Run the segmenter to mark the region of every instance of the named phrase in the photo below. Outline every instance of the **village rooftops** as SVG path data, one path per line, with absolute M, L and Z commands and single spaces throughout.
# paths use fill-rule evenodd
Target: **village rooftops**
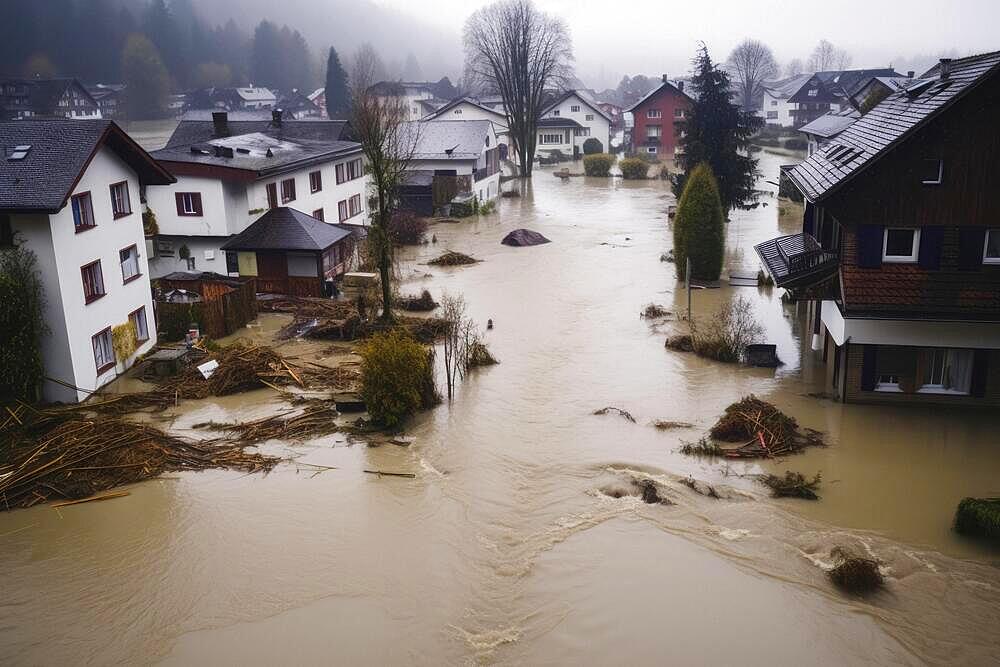
M 550 128 L 582 128 L 583 126 L 577 121 L 571 118 L 563 117 L 551 117 L 538 120 L 537 126 L 539 129 Z
M 93 97 L 81 83 L 76 78 L 51 78 L 47 79 L 0 79 L 0 113 L 14 114 L 20 111 L 31 111 L 37 115 L 50 116 L 63 116 L 65 110 L 59 106 L 59 102 L 66 95 L 70 88 L 76 87 L 81 95 L 86 95 L 96 108 L 96 102 Z M 3 95 L 5 86 L 24 89 L 27 93 L 26 97 Z
M 660 84 L 648 92 L 634 104 L 629 107 L 624 109 L 625 112 L 632 112 L 654 96 L 665 90 L 672 90 L 681 95 L 685 96 L 692 101 L 696 100 L 692 95 L 684 90 L 685 85 L 683 81 L 671 82 L 664 76 Z
M 221 137 L 254 133 L 261 133 L 275 138 L 293 141 L 302 140 L 327 141 L 345 141 L 351 139 L 348 122 L 341 120 L 309 119 L 298 120 L 276 119 L 274 111 L 261 111 L 221 112 L 217 110 L 188 111 L 175 129 L 166 145 L 167 148 L 209 141 Z
M 478 160 L 486 148 L 485 143 L 492 127 L 492 122 L 488 120 L 436 120 L 431 122 L 413 121 L 409 123 L 410 131 L 419 132 L 413 157 L 417 159 L 462 160 Z
M 260 87 L 239 87 L 234 89 L 238 96 L 245 101 L 250 102 L 273 102 L 276 98 L 275 94 L 271 89 Z
M 288 251 L 321 252 L 354 233 L 351 228 L 324 222 L 295 209 L 287 207 L 278 207 L 268 211 L 241 233 L 224 243 L 221 250 L 232 251 Z
M 484 104 L 475 98 L 466 96 L 453 99 L 421 119 L 423 121 L 427 121 L 436 119 L 450 111 L 457 106 L 464 103 L 478 108 L 485 112 L 497 115 L 506 122 L 506 116 L 502 111 Z
M 1000 51 L 945 62 L 946 72 L 943 77 L 940 63 L 906 88 L 890 95 L 822 148 L 801 163 L 786 172 L 800 191 L 811 201 L 818 202 L 829 196 L 963 96 L 1000 67 Z
M 14 211 L 55 213 L 64 207 L 82 175 L 101 147 L 108 147 L 137 173 L 141 183 L 147 185 L 166 185 L 176 181 L 169 172 L 154 160 L 114 122 L 109 120 L 27 119 L 0 123 L 0 211 Z
M 564 92 L 558 96 L 549 104 L 546 107 L 542 114 L 546 114 L 556 108 L 563 102 L 573 96 L 578 98 L 594 111 L 609 121 L 613 120 L 607 112 L 600 108 L 599 103 L 591 98 L 590 96 L 581 90 L 572 89 Z
M 861 112 L 853 108 L 849 108 L 841 111 L 829 113 L 816 119 L 800 128 L 801 132 L 828 139 L 836 136 L 848 128 L 861 117 Z
M 323 141 L 299 139 L 293 140 L 279 138 L 260 132 L 211 139 L 186 145 L 173 145 L 152 153 L 153 157 L 164 163 L 175 173 L 194 174 L 191 170 L 177 165 L 194 165 L 232 170 L 229 175 L 238 180 L 249 180 L 297 169 L 302 167 L 361 152 L 360 144 L 344 141 Z
M 763 87 L 768 94 L 777 99 L 787 99 L 793 95 L 808 81 L 812 78 L 812 74 L 801 74 L 779 80 L 767 82 L 763 82 Z

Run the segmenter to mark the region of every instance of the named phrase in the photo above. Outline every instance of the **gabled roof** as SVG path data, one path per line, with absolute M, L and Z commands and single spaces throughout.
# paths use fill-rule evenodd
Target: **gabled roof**
M 542 116 L 550 112 L 569 98 L 575 97 L 585 104 L 594 111 L 609 121 L 612 120 L 611 116 L 597 105 L 599 104 L 578 90 L 567 90 L 556 98 L 542 111 Z
M 787 172 L 800 191 L 810 200 L 815 202 L 827 197 L 938 115 L 982 81 L 1000 70 L 1000 51 L 951 61 L 949 77 L 944 81 L 939 79 L 940 65 L 934 67 L 906 89 L 892 94 L 843 132 L 832 142 Z
M 75 88 L 97 108 L 97 104 L 92 94 L 76 78 L 51 78 L 47 79 L 6 79 L 0 80 L 0 84 L 6 83 L 22 86 L 26 89 L 27 97 L 24 104 L 18 99 L 0 94 L 0 106 L 5 106 L 10 112 L 29 110 L 38 115 L 55 116 L 60 116 L 64 113 L 58 105 L 59 101 L 66 95 L 70 88 Z M 4 88 L 0 85 L 0 92 Z
M 861 117 L 861 112 L 853 108 L 849 108 L 841 111 L 828 113 L 816 119 L 800 128 L 799 131 L 826 139 L 828 139 L 836 136 L 848 128 Z
M 493 126 L 490 120 L 434 120 L 430 121 L 411 121 L 409 125 L 410 131 L 419 133 L 413 157 L 417 159 L 454 159 L 475 160 L 479 158 L 486 147 L 485 142 Z
M 577 121 L 571 118 L 561 117 L 553 117 L 549 118 L 543 118 L 538 121 L 537 126 L 539 128 L 582 128 L 583 126 Z
M 774 81 L 766 82 L 762 84 L 765 91 L 773 97 L 777 99 L 787 99 L 793 95 L 808 81 L 812 78 L 812 74 L 799 74 L 783 79 Z
M 348 122 L 341 120 L 312 119 L 292 120 L 283 120 L 279 126 L 273 123 L 270 112 L 262 112 L 266 116 L 251 120 L 240 120 L 244 117 L 238 112 L 229 112 L 228 129 L 230 135 L 261 133 L 280 139 L 297 140 L 336 141 L 347 140 L 350 134 Z M 217 138 L 211 112 L 207 110 L 202 112 L 189 112 L 180 122 L 167 142 L 166 147 L 204 142 Z
M 0 122 L 0 145 L 4 151 L 0 158 L 0 210 L 57 213 L 65 204 L 94 156 L 102 146 L 113 151 L 138 174 L 141 182 L 150 185 L 164 185 L 175 182 L 174 178 L 116 124 L 109 120 L 69 120 L 65 119 L 31 120 Z M 7 158 L 15 146 L 31 146 L 23 159 L 12 160 Z
M 246 101 L 266 101 L 275 100 L 276 96 L 274 92 L 267 88 L 259 87 L 239 87 L 234 90 L 240 98 Z
M 888 68 L 879 68 L 848 70 L 837 70 L 816 72 L 815 77 L 847 96 L 851 95 L 861 86 L 865 84 L 874 77 L 897 78 L 905 78 L 890 67 Z
M 433 120 L 447 113 L 456 107 L 464 103 L 475 107 L 483 111 L 497 116 L 500 121 L 506 123 L 506 117 L 504 113 L 493 108 L 484 105 L 474 98 L 466 96 L 456 98 L 421 119 L 423 121 Z
M 681 89 L 675 84 L 668 81 L 664 81 L 659 85 L 650 91 L 631 106 L 623 110 L 626 112 L 631 112 L 662 91 L 672 91 L 679 95 L 686 97 L 693 102 L 694 98 L 689 94 Z
M 222 245 L 222 250 L 235 251 L 323 251 L 351 235 L 352 231 L 337 225 L 324 222 L 295 209 L 286 207 L 278 207 L 268 211 L 246 229 Z

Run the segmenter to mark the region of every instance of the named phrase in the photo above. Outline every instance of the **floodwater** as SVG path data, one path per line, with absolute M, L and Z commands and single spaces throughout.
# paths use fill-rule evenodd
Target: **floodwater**
M 962 496 L 996 494 L 1000 468 L 995 415 L 846 406 L 809 396 L 823 387 L 797 308 L 783 304 L 778 290 L 726 287 L 692 293 L 694 314 L 704 316 L 738 293 L 750 298 L 784 364 L 775 371 L 717 364 L 663 349 L 664 337 L 680 327 L 673 319 L 652 323 L 638 317 L 645 304 L 656 301 L 676 313 L 686 308 L 686 295 L 659 254 L 670 247 L 667 185 L 575 178 L 563 182 L 541 169 L 521 198 L 502 200 L 498 213 L 473 221 L 433 225 L 436 243 L 402 252 L 403 291 L 463 294 L 477 323 L 496 322 L 486 337 L 501 365 L 474 372 L 460 384 L 455 400 L 419 417 L 408 431 L 413 445 L 369 447 L 340 433 L 307 443 L 269 443 L 266 449 L 299 458 L 265 477 L 218 471 L 174 475 L 135 486 L 128 497 L 56 510 L 42 507 L 0 515 L 0 663 L 332 664 L 988 664 L 1000 661 L 1000 573 L 995 552 L 955 537 L 948 528 L 955 505 Z M 682 440 L 697 440 L 729 402 L 755 392 L 824 434 L 830 446 L 765 466 L 694 458 L 677 453 Z M 884 562 L 889 584 L 875 597 L 855 599 L 833 590 L 825 575 L 831 547 L 841 545 L 872 554 Z M 196 422 L 255 418 L 276 409 L 271 391 L 182 405 L 165 423 L 183 434 Z M 776 204 L 735 215 L 728 228 L 729 264 L 753 270 L 753 244 L 778 232 Z M 772 500 L 749 476 L 765 469 L 824 473 L 820 501 Z M 532 248 L 504 248 L 498 240 L 518 226 L 543 232 L 553 243 Z M 446 248 L 473 254 L 482 263 L 440 269 L 424 263 Z M 634 495 L 633 480 L 653 480 L 670 505 L 647 505 Z M 690 476 L 714 485 L 721 499 L 701 496 L 680 482 Z M 591 414 L 607 404 L 624 408 L 637 420 Z M 691 429 L 658 431 L 654 419 L 691 421 Z M 283 353 L 320 354 L 314 343 L 292 342 Z M 416 473 L 415 479 L 367 476 L 363 469 Z M 762 165 L 771 175 L 785 158 L 764 154 Z M 251 337 L 282 323 L 271 315 Z

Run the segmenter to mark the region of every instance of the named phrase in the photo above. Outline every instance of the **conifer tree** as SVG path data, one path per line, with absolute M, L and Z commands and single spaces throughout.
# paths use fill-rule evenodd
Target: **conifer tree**
M 734 95 L 728 74 L 711 60 L 704 43 L 694 61 L 692 84 L 698 96 L 684 120 L 677 122 L 677 129 L 681 134 L 680 145 L 683 151 L 678 157 L 678 164 L 682 171 L 673 181 L 674 194 L 679 197 L 684 190 L 686 181 L 696 167 L 704 162 L 708 164 L 718 183 L 719 196 L 725 213 L 735 208 L 747 208 L 756 198 L 754 186 L 757 173 L 757 161 L 749 153 L 750 137 L 763 126 L 763 120 L 750 112 L 744 111 L 733 100 Z
M 345 119 L 350 112 L 350 94 L 348 89 L 347 74 L 343 67 L 335 48 L 331 47 L 328 54 L 325 87 L 325 95 L 328 119 Z
M 713 281 L 719 279 L 724 257 L 724 217 L 717 183 L 708 164 L 702 163 L 693 170 L 688 178 L 679 202 L 674 222 L 674 254 L 677 277 L 683 280 L 686 270 L 686 262 L 690 258 L 692 278 Z

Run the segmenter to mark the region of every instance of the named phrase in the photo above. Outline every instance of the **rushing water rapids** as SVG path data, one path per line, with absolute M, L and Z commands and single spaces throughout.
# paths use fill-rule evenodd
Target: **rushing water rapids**
M 265 478 L 217 471 L 177 475 L 136 486 L 128 498 L 56 510 L 46 507 L 0 514 L 0 662 L 7 664 L 108 663 L 339 664 L 747 664 L 994 663 L 1000 659 L 1000 575 L 993 552 L 956 538 L 948 528 L 956 502 L 963 496 L 997 494 L 1000 465 L 996 415 L 845 406 L 814 397 L 820 376 L 794 306 L 782 305 L 778 291 L 728 287 L 694 292 L 694 313 L 705 315 L 738 292 L 750 298 L 784 364 L 776 372 L 710 363 L 662 347 L 674 322 L 650 323 L 638 315 L 649 301 L 679 312 L 687 298 L 659 256 L 670 244 L 665 212 L 672 199 L 665 184 L 555 178 L 540 170 L 523 198 L 502 201 L 499 212 L 477 221 L 435 225 L 436 244 L 402 252 L 403 292 L 463 293 L 478 324 L 492 318 L 497 326 L 486 336 L 501 365 L 475 372 L 460 384 L 455 400 L 419 417 L 408 431 L 415 444 L 372 448 L 339 434 L 302 444 L 271 443 L 268 448 L 333 468 L 320 473 L 288 463 Z M 824 434 L 831 445 L 765 468 L 824 474 L 819 502 L 773 501 L 745 475 L 763 470 L 760 463 L 724 464 L 678 454 L 680 440 L 696 440 L 729 403 L 753 391 Z M 830 586 L 823 572 L 835 544 L 870 551 L 888 567 L 888 588 L 866 601 L 845 597 Z M 199 421 L 249 419 L 274 409 L 271 391 L 185 405 L 170 424 L 181 433 Z M 774 199 L 769 206 L 736 215 L 728 227 L 729 264 L 755 267 L 752 245 L 779 232 Z M 553 243 L 531 248 L 507 248 L 498 243 L 507 232 L 521 226 L 541 231 Z M 483 262 L 460 268 L 431 268 L 424 263 L 446 248 L 472 254 Z M 632 494 L 632 479 L 651 479 L 672 505 L 647 505 Z M 704 498 L 679 482 L 689 476 L 717 485 L 725 499 Z M 655 418 L 693 422 L 696 428 L 661 432 L 650 425 Z M 623 407 L 638 421 L 590 414 L 606 404 Z M 364 468 L 416 472 L 416 479 L 364 476 Z M 761 166 L 772 177 L 783 158 L 766 155 Z M 292 342 L 291 351 L 312 352 L 311 343 Z

